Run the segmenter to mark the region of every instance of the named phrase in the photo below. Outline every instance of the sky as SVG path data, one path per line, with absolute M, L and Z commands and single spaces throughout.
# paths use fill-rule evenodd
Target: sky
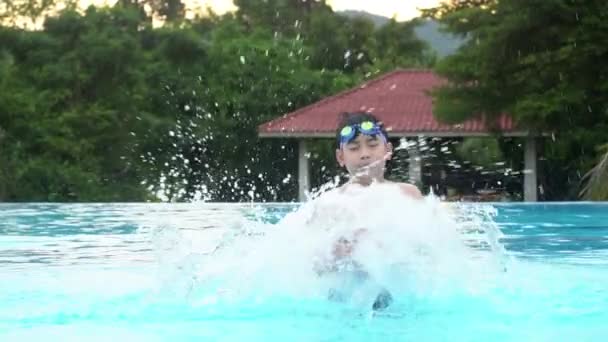
M 388 17 L 396 16 L 396 20 L 408 20 L 414 17 L 418 16 L 417 8 L 423 8 L 432 7 L 438 4 L 441 0 L 327 0 L 327 2 L 335 11 L 339 11 L 348 9 L 353 10 L 360 10 Z M 216 13 L 221 14 L 235 9 L 232 0 L 184 0 L 185 3 L 197 7 L 204 8 L 208 6 L 212 8 Z M 81 6 L 86 7 L 93 2 L 97 4 L 105 2 L 112 3 L 112 0 L 81 0 Z

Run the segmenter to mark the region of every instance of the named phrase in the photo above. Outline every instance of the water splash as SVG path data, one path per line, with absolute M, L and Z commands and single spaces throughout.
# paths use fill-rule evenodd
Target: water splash
M 499 243 L 500 232 L 491 219 L 491 209 L 475 212 L 444 203 L 431 195 L 422 200 L 415 200 L 403 195 L 399 187 L 389 183 L 375 183 L 369 186 L 350 185 L 346 190 L 336 189 L 303 204 L 274 224 L 259 220 L 260 216 L 242 221 L 242 226 L 224 235 L 212 253 L 200 256 L 190 297 L 205 303 L 222 301 L 245 300 L 262 301 L 285 297 L 303 299 L 325 299 L 332 289 L 349 287 L 350 300 L 367 306 L 374 299 L 379 289 L 387 289 L 397 298 L 466 292 L 471 293 L 488 290 L 505 269 L 504 251 Z M 357 241 L 349 257 L 340 259 L 335 256 L 336 243 L 342 239 L 353 241 L 355 234 L 362 230 L 366 231 Z M 365 281 L 360 281 L 352 275 L 358 272 L 365 272 Z M 325 274 L 323 269 L 334 269 Z

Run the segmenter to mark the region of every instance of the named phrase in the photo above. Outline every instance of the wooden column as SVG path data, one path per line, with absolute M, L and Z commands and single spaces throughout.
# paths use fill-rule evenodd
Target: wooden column
M 407 147 L 408 154 L 409 158 L 409 165 L 408 170 L 409 182 L 419 187 L 423 186 L 422 185 L 422 162 L 419 149 L 419 145 L 418 138 L 415 140 L 409 141 Z
M 300 139 L 298 146 L 298 182 L 299 192 L 298 199 L 301 203 L 307 200 L 306 194 L 310 190 L 310 177 L 309 158 L 309 154 L 308 150 L 307 143 L 304 139 Z
M 525 141 L 524 162 L 524 201 L 536 202 L 538 199 L 537 192 L 538 188 L 537 183 L 537 158 L 536 141 L 534 137 L 528 136 Z

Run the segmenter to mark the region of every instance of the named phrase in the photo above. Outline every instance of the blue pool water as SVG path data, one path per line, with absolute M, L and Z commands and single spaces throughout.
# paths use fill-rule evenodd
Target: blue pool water
M 298 264 L 286 265 L 278 251 L 265 263 L 275 265 L 262 267 L 247 257 L 230 259 L 213 254 L 220 247 L 229 250 L 228 237 L 261 235 L 274 229 L 284 216 L 297 209 L 298 205 L 204 204 L 0 204 L 0 341 L 99 341 L 118 340 L 141 341 L 273 341 L 360 341 L 379 340 L 402 341 L 484 341 L 491 339 L 502 341 L 604 341 L 608 328 L 608 204 L 580 203 L 554 204 L 494 204 L 495 215 L 491 219 L 501 230 L 499 242 L 506 252 L 505 270 L 467 286 L 439 277 L 427 282 L 407 274 L 393 282 L 424 284 L 411 291 L 395 291 L 394 302 L 385 312 L 374 313 L 364 304 L 332 302 L 310 286 L 297 286 L 307 277 L 299 272 Z M 252 243 L 246 246 L 262 258 L 275 247 L 282 253 L 287 254 L 290 246 L 260 245 Z M 475 203 L 460 206 L 464 214 L 477 212 Z M 237 283 L 245 292 L 229 295 Z M 216 277 L 206 278 L 200 274 L 213 269 Z M 434 269 L 429 266 L 427 273 L 432 277 Z M 467 234 L 475 234 L 475 226 Z

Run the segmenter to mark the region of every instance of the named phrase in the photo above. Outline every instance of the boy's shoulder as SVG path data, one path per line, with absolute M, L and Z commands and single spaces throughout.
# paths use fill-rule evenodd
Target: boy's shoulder
M 409 183 L 401 182 L 385 181 L 385 184 L 388 185 L 398 187 L 401 193 L 409 197 L 416 199 L 421 199 L 424 197 L 418 187 Z M 345 184 L 333 190 L 329 192 L 331 192 L 340 194 L 344 194 L 351 184 Z
M 417 199 L 421 199 L 424 197 L 419 189 L 419 188 L 411 184 L 402 182 L 392 182 L 395 184 L 399 187 L 402 193 L 413 198 Z

